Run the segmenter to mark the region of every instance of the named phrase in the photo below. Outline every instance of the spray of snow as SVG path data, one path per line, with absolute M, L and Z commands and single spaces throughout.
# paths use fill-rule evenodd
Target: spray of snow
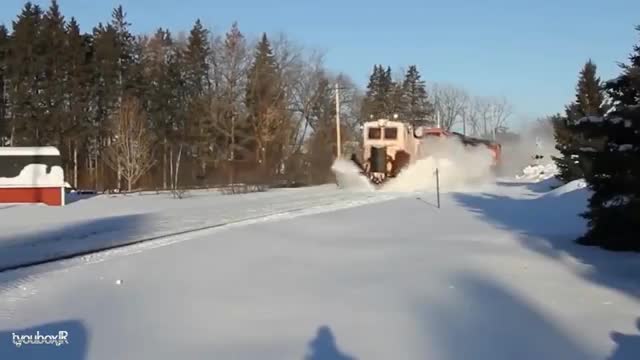
M 337 159 L 334 163 L 331 168 L 335 175 L 337 183 L 340 188 L 358 191 L 374 191 L 375 189 L 365 176 L 360 173 L 360 169 L 351 161 L 343 159 Z
M 534 121 L 527 124 L 518 132 L 519 136 L 515 139 L 502 142 L 502 151 L 501 176 L 514 176 L 523 175 L 523 168 L 526 172 L 528 167 L 535 167 L 542 166 L 538 170 L 547 173 L 553 172 L 554 162 L 552 157 L 557 157 L 561 155 L 555 147 L 556 145 L 553 126 L 550 121 Z M 534 158 L 537 155 L 542 157 L 538 159 Z
M 10 178 L 4 177 L 0 177 L 0 185 L 10 187 L 60 187 L 64 186 L 64 173 L 62 168 L 58 166 L 54 166 L 51 168 L 49 173 L 47 173 L 47 165 L 43 164 L 31 164 L 24 167 L 18 176 Z
M 441 191 L 453 191 L 472 190 L 495 180 L 491 170 L 492 152 L 484 146 L 466 147 L 456 138 L 434 138 L 422 141 L 419 159 L 403 170 L 398 177 L 390 180 L 377 191 L 402 192 L 434 190 L 436 186 L 435 169 L 439 170 Z M 558 170 L 553 158 L 561 155 L 556 148 L 553 125 L 550 121 L 534 121 L 524 126 L 514 138 L 502 141 L 501 161 L 498 175 L 503 178 L 512 178 L 534 182 L 547 180 L 557 176 Z M 358 167 L 348 160 L 337 160 L 332 167 L 339 185 L 344 188 L 371 191 L 375 190 L 365 176 L 361 175 Z
M 436 180 L 435 171 L 438 170 L 441 191 L 447 191 L 460 190 L 469 186 L 486 183 L 494 180 L 491 168 L 493 157 L 492 151 L 483 146 L 471 147 L 466 147 L 456 138 L 442 138 L 434 137 L 421 142 L 420 151 L 422 157 L 405 168 L 397 177 L 390 180 L 377 190 L 379 191 L 394 192 L 428 191 L 436 189 Z M 358 167 L 350 161 L 339 159 L 331 166 L 340 187 L 347 189 L 354 189 L 364 191 L 374 191 L 375 189 L 365 176 L 361 175 Z
M 400 192 L 411 191 L 428 191 L 436 189 L 436 169 L 438 169 L 440 188 L 442 192 L 463 190 L 479 185 L 494 181 L 492 170 L 493 156 L 492 150 L 484 146 L 465 146 L 456 137 L 448 138 L 433 137 L 424 140 L 420 145 L 420 153 L 424 155 L 400 173 L 397 178 L 393 178 L 382 187 L 382 191 Z

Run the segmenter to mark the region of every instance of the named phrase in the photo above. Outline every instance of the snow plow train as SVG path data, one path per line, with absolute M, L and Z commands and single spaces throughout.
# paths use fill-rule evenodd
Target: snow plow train
M 358 167 L 362 175 L 366 176 L 373 185 L 382 185 L 388 180 L 397 176 L 403 169 L 417 160 L 429 156 L 428 149 L 420 145 L 430 137 L 444 138 L 442 137 L 456 138 L 465 146 L 484 146 L 491 150 L 493 157 L 493 169 L 497 168 L 500 162 L 501 150 L 501 145 L 497 142 L 466 136 L 459 133 L 447 131 L 441 128 L 424 126 L 413 127 L 407 123 L 385 119 L 363 123 L 363 149 L 361 157 L 356 154 L 351 154 L 351 159 Z

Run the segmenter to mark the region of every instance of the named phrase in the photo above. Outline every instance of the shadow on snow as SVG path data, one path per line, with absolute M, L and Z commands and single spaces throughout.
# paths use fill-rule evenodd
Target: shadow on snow
M 449 281 L 456 286 L 448 291 L 455 292 L 442 301 L 431 301 L 419 305 L 419 314 L 422 314 L 424 326 L 430 337 L 428 341 L 438 347 L 437 352 L 442 358 L 452 360 L 482 359 L 501 360 L 517 359 L 521 360 L 548 359 L 581 360 L 596 359 L 572 339 L 541 312 L 537 310 L 514 292 L 496 282 L 474 275 L 458 275 Z
M 586 221 L 578 215 L 586 209 L 589 192 L 577 190 L 559 194 L 548 193 L 536 198 L 519 199 L 506 196 L 486 194 L 479 195 L 465 194 L 455 194 L 454 199 L 468 209 L 501 228 L 519 234 L 519 239 L 524 246 L 547 256 L 558 259 L 566 254 L 589 266 L 591 270 L 580 273 L 583 277 L 600 285 L 616 289 L 636 298 L 640 298 L 640 287 L 638 281 L 640 277 L 640 260 L 635 253 L 614 253 L 598 248 L 579 245 L 574 241 L 586 231 Z

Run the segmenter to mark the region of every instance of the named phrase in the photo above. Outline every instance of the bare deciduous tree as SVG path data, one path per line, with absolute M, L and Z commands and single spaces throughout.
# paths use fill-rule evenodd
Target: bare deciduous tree
M 435 84 L 431 90 L 431 101 L 433 102 L 435 109 L 435 116 L 439 118 L 441 127 L 449 131 L 455 124 L 461 120 L 466 108 L 469 101 L 469 95 L 464 89 L 448 84 Z
M 122 177 L 127 181 L 127 185 L 128 191 L 131 191 L 134 184 L 145 174 L 146 174 L 155 163 L 154 151 L 154 143 L 152 135 L 147 126 L 147 117 L 138 100 L 132 97 L 124 98 L 120 106 L 111 119 L 111 128 L 113 140 L 105 152 L 105 163 L 112 169 L 119 172 Z
M 505 126 L 508 119 L 512 114 L 512 107 L 506 98 L 487 97 L 479 99 L 479 112 L 483 135 L 484 137 L 495 138 L 495 133 Z
M 461 115 L 463 132 L 464 135 L 479 136 L 481 127 L 480 120 L 480 112 L 481 104 L 479 98 L 473 97 L 468 99 Z

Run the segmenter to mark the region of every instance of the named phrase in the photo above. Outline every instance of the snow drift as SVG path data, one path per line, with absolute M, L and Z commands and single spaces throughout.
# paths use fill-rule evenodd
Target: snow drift
M 527 166 L 523 169 L 521 174 L 516 175 L 516 179 L 521 180 L 529 180 L 534 182 L 541 181 L 553 178 L 558 174 L 558 170 L 557 166 L 553 162 L 545 165 L 531 165 Z

